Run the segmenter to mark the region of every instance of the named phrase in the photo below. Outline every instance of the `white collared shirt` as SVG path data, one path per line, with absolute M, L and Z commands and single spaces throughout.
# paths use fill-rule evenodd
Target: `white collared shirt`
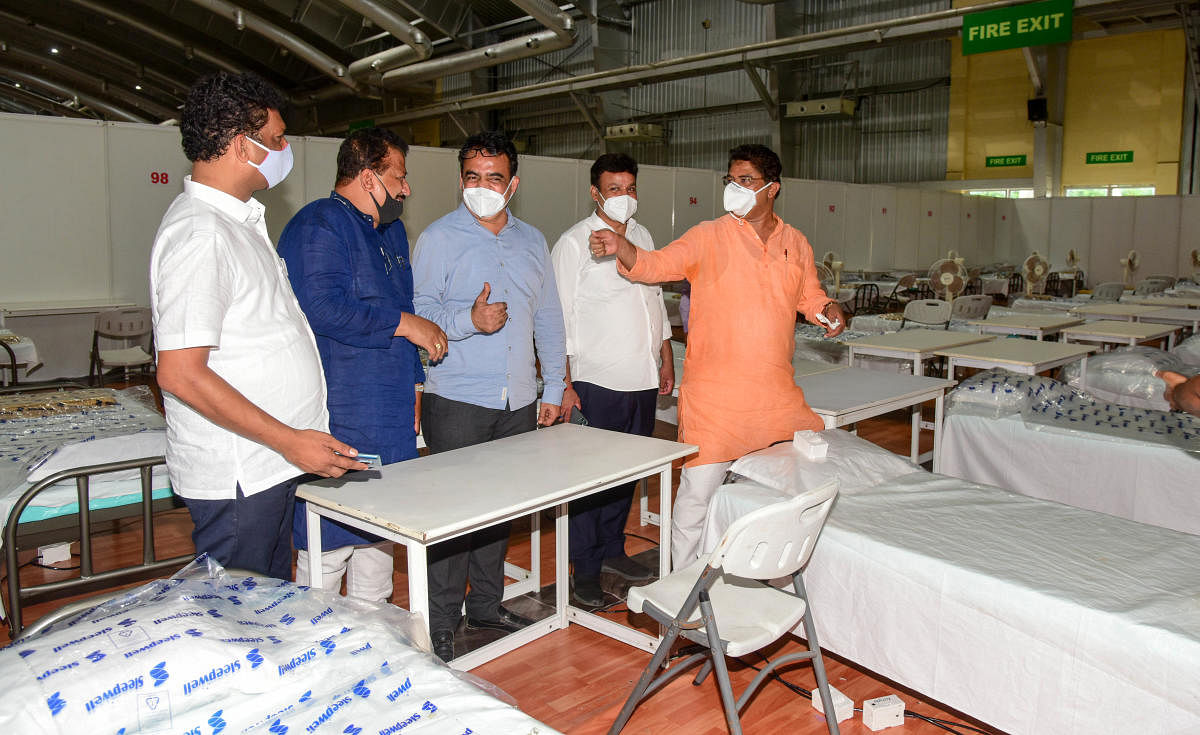
M 566 330 L 566 349 L 570 362 L 572 380 L 592 383 L 615 391 L 636 391 L 658 387 L 662 341 L 670 336 L 670 326 L 660 287 L 635 283 L 618 274 L 612 255 L 596 260 L 589 251 L 588 238 L 593 230 L 612 229 L 594 212 L 562 234 L 551 253 Z M 625 237 L 637 247 L 650 251 L 655 247 L 647 229 L 630 218 Z
M 161 222 L 151 254 L 150 284 L 156 346 L 159 351 L 210 346 L 208 366 L 251 402 L 276 419 L 292 428 L 328 430 L 325 384 L 315 340 L 287 279 L 285 268 L 267 234 L 263 205 L 253 199 L 244 201 L 196 181 L 187 176 L 183 192 L 172 202 Z M 167 465 L 174 492 L 192 499 L 233 499 L 238 484 L 247 496 L 304 473 L 273 450 L 215 424 L 170 393 L 163 392 L 167 424 Z

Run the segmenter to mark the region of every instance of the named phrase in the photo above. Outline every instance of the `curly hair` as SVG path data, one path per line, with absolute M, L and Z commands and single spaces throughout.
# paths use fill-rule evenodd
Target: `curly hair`
M 608 153 L 600 155 L 590 168 L 591 185 L 599 188 L 599 180 L 602 173 L 630 173 L 636 178 L 638 171 L 638 165 L 632 157 L 623 153 Z
M 189 161 L 212 161 L 224 154 L 233 138 L 239 134 L 254 135 L 266 124 L 271 109 L 280 110 L 285 102 L 283 96 L 266 81 L 254 73 L 234 74 L 218 72 L 198 80 L 190 89 L 182 110 L 181 123 L 182 144 L 184 152 Z
M 337 175 L 336 184 L 340 186 L 351 180 L 365 169 L 369 168 L 377 173 L 384 168 L 384 162 L 392 148 L 398 149 L 406 157 L 409 149 L 408 143 L 396 133 L 386 128 L 372 127 L 354 131 L 342 142 L 337 155 Z
M 781 162 L 777 154 L 765 145 L 757 144 L 744 144 L 731 149 L 729 153 L 729 165 L 736 161 L 744 161 L 750 163 L 761 173 L 766 182 L 779 182 L 782 170 Z
M 507 156 L 510 166 L 510 176 L 516 176 L 518 164 L 518 156 L 515 146 L 503 132 L 497 131 L 485 131 L 468 137 L 460 149 L 458 156 L 461 171 L 463 161 L 481 155 L 488 157 L 503 155 Z

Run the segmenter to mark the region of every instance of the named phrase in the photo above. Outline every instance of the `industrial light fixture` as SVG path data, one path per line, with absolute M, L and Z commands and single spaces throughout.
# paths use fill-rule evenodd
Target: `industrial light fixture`
M 134 88 L 135 88 L 136 91 L 141 91 L 142 89 L 142 85 L 138 84 L 136 84 Z
M 60 50 L 56 47 L 51 47 L 48 51 L 52 54 L 58 54 Z

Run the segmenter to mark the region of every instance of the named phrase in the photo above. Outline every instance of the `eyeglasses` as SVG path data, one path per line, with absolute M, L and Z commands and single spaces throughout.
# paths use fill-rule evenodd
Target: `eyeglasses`
M 747 188 L 751 187 L 755 181 L 764 181 L 765 179 L 759 175 L 758 177 L 746 175 L 735 177 L 727 175 L 722 178 L 722 183 L 727 186 L 730 182 L 735 182 L 740 185 Z

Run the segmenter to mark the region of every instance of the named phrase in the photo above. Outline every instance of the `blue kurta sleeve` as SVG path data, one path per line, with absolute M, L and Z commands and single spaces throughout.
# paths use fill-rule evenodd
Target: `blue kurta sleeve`
M 322 217 L 318 206 L 308 205 L 288 223 L 280 237 L 278 252 L 285 261 L 294 292 L 315 333 L 351 346 L 367 348 L 388 348 L 404 311 L 383 301 L 373 304 L 370 293 L 356 293 L 356 258 L 382 257 L 363 245 L 361 234 L 352 230 L 360 225 L 347 219 L 345 225 L 336 218 Z

